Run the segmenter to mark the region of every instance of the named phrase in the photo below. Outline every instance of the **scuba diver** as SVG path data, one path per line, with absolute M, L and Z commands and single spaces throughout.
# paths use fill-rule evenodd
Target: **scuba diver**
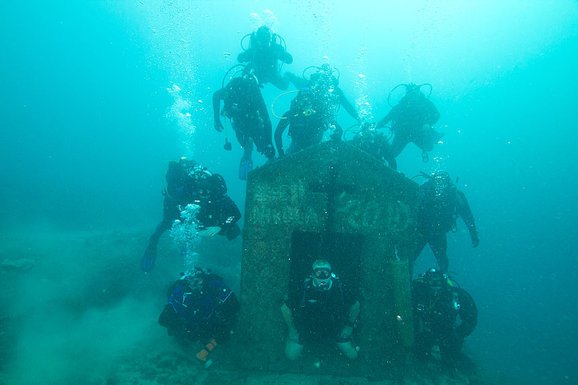
M 399 155 L 408 143 L 412 142 L 418 146 L 422 151 L 422 157 L 424 161 L 428 160 L 428 152 L 432 150 L 434 144 L 444 135 L 434 130 L 433 126 L 439 119 L 440 115 L 434 104 L 421 91 L 421 87 L 425 86 L 429 86 L 431 95 L 431 87 L 428 83 L 419 85 L 411 84 L 400 84 L 390 91 L 388 98 L 388 103 L 393 91 L 399 87 L 405 87 L 406 93 L 400 101 L 390 111 L 383 119 L 378 122 L 376 128 L 381 128 L 391 122 L 391 129 L 393 134 L 392 149 L 391 147 L 392 155 L 395 159 Z
M 200 343 L 203 347 L 196 353 L 196 358 L 206 367 L 210 366 L 212 362 L 211 355 L 217 345 L 226 342 L 232 332 L 239 309 L 239 304 L 235 295 L 220 276 L 198 267 L 191 272 L 183 273 L 179 279 L 169 287 L 167 302 L 158 320 L 159 324 L 167 329 L 168 335 L 175 337 L 179 343 L 184 345 Z
M 280 67 L 279 62 L 290 64 L 294 61 L 292 55 L 287 52 L 284 39 L 279 34 L 274 34 L 268 26 L 263 25 L 257 29 L 257 31 L 247 35 L 241 40 L 241 46 L 243 50 L 237 57 L 238 62 L 243 63 L 247 63 L 248 67 L 254 71 L 260 85 L 270 83 L 282 90 L 287 89 L 289 82 L 288 78 L 280 76 Z M 243 42 L 248 36 L 250 39 L 250 44 L 248 48 L 244 49 Z
M 301 78 L 288 71 L 286 75 L 296 88 L 301 90 L 308 89 L 315 93 L 320 94 L 319 96 L 332 102 L 338 106 L 342 106 L 350 116 L 359 122 L 361 120 L 358 113 L 353 105 L 345 96 L 339 85 L 339 71 L 335 68 L 326 63 L 319 66 L 311 66 L 304 69 Z M 307 79 L 307 72 L 311 69 L 316 70 Z
M 288 359 L 294 360 L 300 357 L 305 345 L 335 343 L 341 352 L 349 359 L 357 359 L 358 353 L 352 342 L 352 337 L 355 324 L 360 311 L 360 305 L 357 299 L 347 290 L 336 274 L 332 272 L 331 264 L 327 260 L 319 259 L 314 261 L 310 276 L 306 278 L 300 291 L 287 299 L 281 308 L 282 315 L 288 328 L 288 336 L 286 342 L 285 352 Z
M 437 172 L 431 175 L 421 174 L 429 179 L 419 187 L 419 203 L 417 217 L 417 233 L 416 248 L 411 265 L 418 258 L 426 243 L 429 245 L 437 261 L 439 270 L 443 273 L 448 271 L 449 263 L 447 255 L 447 233 L 451 230 L 456 231 L 456 217 L 461 217 L 468 229 L 474 249 L 480 244 L 474 218 L 468 202 L 464 193 L 457 189 L 447 172 Z
M 433 346 L 439 346 L 441 362 L 444 367 L 466 369 L 471 364 L 466 356 L 462 353 L 464 339 L 472 333 L 477 324 L 478 313 L 476 305 L 472 297 L 445 273 L 435 269 L 430 269 L 412 282 L 412 301 L 415 337 L 415 353 L 417 358 L 421 360 L 431 359 Z
M 252 153 L 254 144 L 259 152 L 266 156 L 268 160 L 273 160 L 275 153 L 272 142 L 272 126 L 265 102 L 262 96 L 257 79 L 246 67 L 241 76 L 233 77 L 227 84 L 213 94 L 214 128 L 221 133 L 224 129 L 220 116 L 220 105 L 223 100 L 223 107 L 221 114 L 229 118 L 237 139 L 244 151 L 239 168 L 239 176 L 240 180 L 246 180 L 248 172 L 253 168 Z M 225 149 L 230 151 L 230 144 L 226 137 Z
M 293 153 L 321 142 L 325 131 L 333 130 L 331 138 L 335 140 L 340 140 L 343 131 L 335 119 L 338 108 L 342 105 L 355 119 L 359 120 L 359 116 L 352 105 L 347 101 L 338 85 L 338 78 L 334 75 L 335 70 L 325 63 L 322 67 L 309 67 L 304 70 L 303 78 L 297 78 L 294 74 L 289 76 L 294 84 L 301 88 L 291 103 L 290 110 L 285 113 L 277 125 L 274 136 L 279 157 L 284 156 L 283 139 L 284 131 L 289 127 L 289 135 L 291 139 L 291 145 L 288 152 Z M 313 73 L 307 80 L 305 72 L 311 68 L 316 68 L 317 72 Z
M 207 169 L 194 161 L 183 157 L 178 161 L 169 161 L 166 177 L 167 186 L 163 193 L 164 197 L 163 208 L 163 217 L 151 236 L 141 261 L 141 269 L 145 272 L 151 272 L 156 262 L 158 242 L 165 231 L 171 228 L 175 220 L 179 219 L 182 210 L 189 204 L 194 204 L 199 206 L 196 218 L 199 224 L 199 235 L 209 237 L 216 235 L 222 235 L 231 240 L 237 237 L 241 232 L 237 223 L 241 216 L 239 208 L 227 194 L 227 187 L 222 175 L 212 173 Z

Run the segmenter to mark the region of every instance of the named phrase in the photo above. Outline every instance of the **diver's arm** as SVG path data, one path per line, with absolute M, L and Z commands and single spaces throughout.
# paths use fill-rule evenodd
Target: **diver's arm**
M 214 124 L 214 128 L 219 132 L 223 131 L 224 128 L 221 121 L 220 116 L 220 103 L 223 98 L 225 90 L 221 89 L 214 92 L 213 97 L 213 104 Z
M 282 303 L 281 310 L 282 316 L 288 328 L 288 336 L 290 340 L 298 341 L 298 331 L 295 325 L 293 314 L 293 313 L 289 307 L 286 303 Z
M 238 222 L 241 217 L 241 213 L 236 203 L 227 195 L 222 196 L 223 213 L 224 215 L 221 219 L 220 228 L 226 229 L 232 226 L 237 222 Z
M 348 311 L 347 324 L 351 326 L 354 324 L 358 317 L 360 312 L 360 305 L 359 301 L 356 300 L 354 304 L 352 304 Z
M 384 118 L 377 123 L 376 128 L 377 129 L 381 128 L 388 124 L 392 119 L 392 116 L 393 108 Z
M 308 84 L 308 81 L 302 77 L 298 76 L 291 72 L 285 72 L 284 76 L 293 84 L 296 88 L 301 89 L 307 88 Z
M 204 223 L 201 221 L 202 230 L 198 232 L 200 236 L 211 237 L 215 235 L 225 235 L 229 238 L 229 233 L 241 217 L 240 210 L 233 200 L 227 195 L 224 195 L 220 197 L 213 197 L 210 206 L 207 210 L 211 217 L 211 221 L 208 223 Z
M 282 118 L 279 122 L 276 128 L 274 136 L 275 138 L 275 143 L 279 157 L 283 157 L 285 155 L 282 142 L 283 138 L 283 134 L 286 128 L 288 127 L 289 123 L 289 111 L 284 114 Z
M 353 328 L 360 311 L 360 306 L 359 301 L 355 301 L 355 302 L 349 309 L 347 316 L 345 320 L 345 324 L 342 329 L 340 333 L 340 337 L 346 339 L 350 338 L 353 332 Z
M 293 59 L 292 55 L 285 50 L 281 45 L 277 45 L 278 55 L 279 60 L 287 64 L 292 64 L 293 60 Z
M 241 217 L 241 214 L 239 209 L 233 200 L 227 195 L 217 196 L 213 195 L 201 208 L 200 214 L 198 217 L 200 228 L 204 231 L 200 234 L 204 236 L 226 235 L 235 225 Z
M 468 229 L 471 239 L 473 247 L 477 247 L 479 245 L 479 241 L 478 234 L 474 218 L 472 213 L 468 202 L 464 193 L 458 190 L 456 192 L 457 197 L 456 208 L 458 214 L 462 219 L 466 225 Z
M 359 122 L 360 118 L 358 113 L 355 108 L 349 101 L 345 96 L 342 90 L 338 88 L 340 103 L 349 114 L 352 117 Z

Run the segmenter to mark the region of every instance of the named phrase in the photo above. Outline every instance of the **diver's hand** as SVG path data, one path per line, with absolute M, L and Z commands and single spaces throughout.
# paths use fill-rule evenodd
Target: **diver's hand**
M 217 121 L 215 121 L 214 127 L 216 131 L 221 132 L 224 130 L 224 127 L 221 121 L 219 120 Z
M 205 230 L 199 231 L 199 235 L 203 237 L 212 237 L 218 234 L 221 230 L 222 229 L 218 226 L 210 226 L 212 227 L 207 227 Z
M 477 232 L 473 232 L 472 231 L 471 236 L 472 247 L 475 248 L 479 246 L 479 240 Z

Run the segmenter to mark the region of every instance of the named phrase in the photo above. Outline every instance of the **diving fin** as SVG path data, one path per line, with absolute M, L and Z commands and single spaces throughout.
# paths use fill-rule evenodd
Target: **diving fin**
M 141 263 L 141 267 L 142 271 L 147 273 L 151 271 L 152 271 L 153 268 L 155 264 L 157 253 L 156 249 L 151 247 L 147 247 L 142 258 Z

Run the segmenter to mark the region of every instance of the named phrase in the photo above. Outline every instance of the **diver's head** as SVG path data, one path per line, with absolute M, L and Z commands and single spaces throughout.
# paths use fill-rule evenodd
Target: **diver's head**
M 272 33 L 269 27 L 265 25 L 261 26 L 261 28 L 260 26 L 254 34 L 254 42 L 257 46 L 262 48 L 270 46 L 272 41 Z
M 197 163 L 193 160 L 189 159 L 185 156 L 181 156 L 178 163 L 182 170 L 184 170 L 187 174 L 191 175 L 190 174 L 197 165 Z
M 425 272 L 422 276 L 424 282 L 435 291 L 437 291 L 448 286 L 448 276 L 444 273 L 439 270 L 434 268 L 430 268 L 429 270 Z
M 321 71 L 328 73 L 330 73 L 332 72 L 332 68 L 331 67 L 328 63 L 324 63 L 319 67 Z
M 329 290 L 332 285 L 332 277 L 333 277 L 331 264 L 326 260 L 322 259 L 318 259 L 313 262 L 312 268 L 312 282 L 314 287 L 320 290 Z
M 188 175 L 192 179 L 194 188 L 200 199 L 208 198 L 210 196 L 212 189 L 212 180 L 213 174 L 209 170 L 202 166 L 197 164 L 190 170 Z
M 198 267 L 196 267 L 192 270 L 187 271 L 181 274 L 181 279 L 186 281 L 190 289 L 195 292 L 200 292 L 203 288 L 207 271 Z
M 256 76 L 255 72 L 252 66 L 248 65 L 243 69 L 242 73 L 242 77 L 246 82 L 246 84 L 257 85 L 258 87 L 258 80 Z M 246 90 L 242 90 L 243 92 Z
M 323 63 L 319 68 L 319 73 L 323 74 L 324 76 L 327 80 L 332 86 L 337 87 L 339 83 L 338 76 L 339 76 L 339 72 L 338 70 L 327 63 Z
M 416 101 L 425 98 L 425 95 L 421 92 L 420 87 L 420 85 L 416 85 L 415 83 L 409 83 L 405 85 L 406 91 L 406 93 L 404 97 L 405 100 Z
M 202 166 L 198 164 L 195 164 L 195 166 L 191 168 L 188 175 L 191 178 L 195 181 L 200 181 L 208 179 L 212 174 L 207 168 Z

